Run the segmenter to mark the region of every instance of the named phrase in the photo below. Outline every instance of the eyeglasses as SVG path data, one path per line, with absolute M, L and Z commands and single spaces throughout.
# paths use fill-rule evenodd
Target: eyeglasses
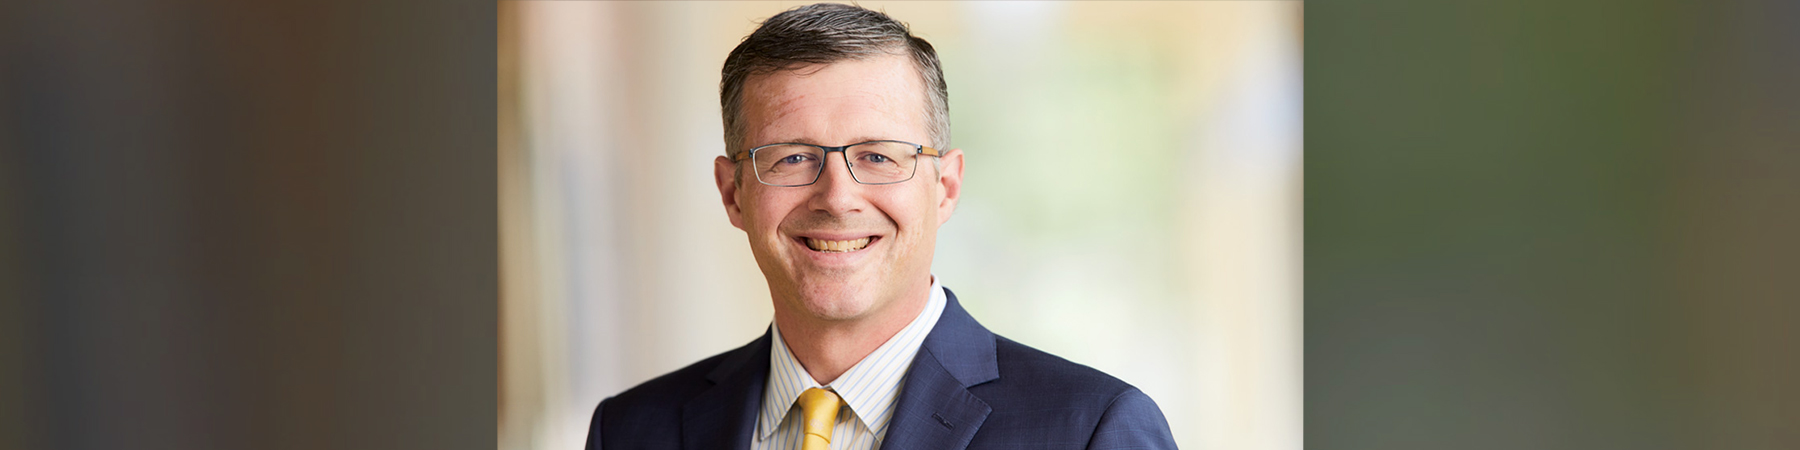
M 822 173 L 826 156 L 833 152 L 841 152 L 852 177 L 858 183 L 870 185 L 894 184 L 910 180 L 916 171 L 919 155 L 940 156 L 939 150 L 908 142 L 891 140 L 878 140 L 837 147 L 832 147 L 795 143 L 780 143 L 760 146 L 734 156 L 733 162 L 752 161 L 753 172 L 761 184 L 783 187 L 807 186 L 816 182 Z

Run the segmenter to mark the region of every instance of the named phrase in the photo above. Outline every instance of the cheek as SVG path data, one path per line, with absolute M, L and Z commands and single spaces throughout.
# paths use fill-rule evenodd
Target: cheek
M 938 208 L 939 204 L 938 199 L 938 195 L 935 184 L 931 184 L 915 197 L 917 199 L 916 210 L 921 222 L 927 226 L 935 228 L 938 224 L 936 218 L 939 212 Z
M 925 239 L 935 227 L 936 206 L 928 195 L 916 194 L 895 199 L 887 204 L 891 207 L 884 209 L 890 219 L 908 235 L 908 240 L 915 241 Z
M 778 196 L 752 194 L 746 196 L 741 200 L 748 201 L 741 208 L 749 229 L 760 239 L 773 239 L 787 215 L 793 211 L 793 202 Z

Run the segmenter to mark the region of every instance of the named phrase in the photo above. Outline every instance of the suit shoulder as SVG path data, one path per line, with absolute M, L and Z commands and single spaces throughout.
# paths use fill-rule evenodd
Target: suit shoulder
M 713 384 L 705 378 L 733 353 L 744 350 L 740 348 L 715 355 L 639 384 L 608 399 L 603 403 L 608 409 L 607 413 L 632 411 L 644 408 L 677 407 Z
M 996 383 L 1015 388 L 1041 393 L 1059 393 L 1058 397 L 1092 399 L 1102 407 L 1120 396 L 1138 390 L 1131 385 L 1101 371 L 1031 347 L 995 334 L 996 346 L 995 351 L 1001 377 Z
M 665 433 L 646 433 L 645 430 L 665 430 L 681 421 L 683 406 L 715 384 L 707 377 L 723 365 L 742 364 L 755 353 L 762 341 L 758 340 L 746 346 L 715 355 L 644 382 L 602 401 L 595 409 L 590 424 L 587 448 L 592 449 L 621 445 L 674 446 L 679 436 Z
M 1155 403 L 1138 388 L 1098 370 L 995 335 L 999 379 L 970 387 L 969 391 L 987 403 L 992 409 L 976 439 L 982 443 L 1010 442 L 1019 447 L 1052 447 L 1085 442 L 1088 448 L 1174 448 L 1168 425 Z M 1012 439 L 1028 439 L 1028 444 L 1020 445 Z

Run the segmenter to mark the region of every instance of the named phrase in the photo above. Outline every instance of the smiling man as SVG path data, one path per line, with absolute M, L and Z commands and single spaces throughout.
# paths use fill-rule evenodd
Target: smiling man
M 973 319 L 930 272 L 937 231 L 953 214 L 962 188 L 963 152 L 947 148 L 949 136 L 947 88 L 933 47 L 887 15 L 851 5 L 819 4 L 791 9 L 768 19 L 729 54 L 722 70 L 721 99 L 727 151 L 712 168 L 729 223 L 745 232 L 759 268 L 767 278 L 775 314 L 769 332 L 751 343 L 657 378 L 603 401 L 593 416 L 587 447 L 591 449 L 784 449 L 1175 448 L 1168 426 L 1156 404 L 1139 390 L 1108 375 L 993 334 Z

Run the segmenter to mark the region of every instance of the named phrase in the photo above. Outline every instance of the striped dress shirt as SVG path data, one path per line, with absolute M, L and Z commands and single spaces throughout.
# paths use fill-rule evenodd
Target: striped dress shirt
M 839 411 L 830 441 L 832 449 L 872 450 L 878 448 L 885 436 L 904 377 L 924 339 L 936 324 L 946 304 L 943 289 L 934 276 L 928 303 L 913 321 L 838 378 L 822 386 L 814 380 L 792 354 L 784 342 L 778 326 L 774 326 L 770 358 L 770 369 L 752 447 L 756 450 L 788 450 L 800 448 L 804 434 L 801 410 L 796 403 L 798 396 L 808 388 L 823 387 L 838 393 L 847 406 Z

